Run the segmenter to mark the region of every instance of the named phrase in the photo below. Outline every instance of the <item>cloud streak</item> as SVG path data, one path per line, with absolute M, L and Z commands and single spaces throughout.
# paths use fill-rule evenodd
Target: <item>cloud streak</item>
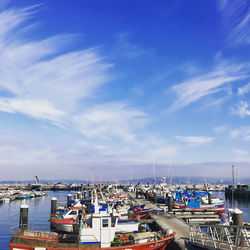
M 193 146 L 197 146 L 210 143 L 215 139 L 213 137 L 199 136 L 176 136 L 176 140 L 177 139 L 181 141 L 189 144 Z
M 250 89 L 250 81 L 249 83 L 239 88 L 238 89 L 238 96 L 241 96 L 246 94 L 249 93 Z
M 177 100 L 170 106 L 170 111 L 174 111 L 178 109 L 182 108 L 195 102 L 199 100 L 204 97 L 221 92 L 228 94 L 228 89 L 225 85 L 236 81 L 242 79 L 249 77 L 249 73 L 247 71 L 247 67 L 242 64 L 234 65 L 229 65 L 222 63 L 224 64 L 219 64 L 215 70 L 209 73 L 198 76 L 184 81 L 171 87 L 171 89 L 177 96 Z
M 119 138 L 127 142 L 131 142 L 135 140 L 136 135 L 134 130 L 138 130 L 142 129 L 147 121 L 147 115 L 139 110 L 127 107 L 126 103 L 120 102 L 112 102 L 110 103 L 106 103 L 94 106 L 87 110 L 81 115 L 74 118 L 73 123 L 80 130 L 82 134 L 89 138 L 98 137 L 109 141 L 112 137 Z
M 6 112 L 15 113 L 17 112 L 37 118 L 45 119 L 61 124 L 67 123 L 69 118 L 70 114 L 75 112 L 82 101 L 93 94 L 96 89 L 111 79 L 108 71 L 112 65 L 103 61 L 102 57 L 99 56 L 95 48 L 66 53 L 63 53 L 63 48 L 73 41 L 74 36 L 70 35 L 59 35 L 39 41 L 23 41 L 19 38 L 15 36 L 15 28 L 25 24 L 25 21 L 33 15 L 28 11 L 34 8 L 27 8 L 19 10 L 13 9 L 0 13 L 0 50 L 1 54 L 0 63 L 0 72 L 1 76 L 0 87 L 1 98 L 0 99 L 0 110 Z
M 239 138 L 241 140 L 250 141 L 250 127 L 246 126 L 241 126 L 243 127 L 240 127 L 236 129 L 231 130 L 230 135 L 230 137 L 234 139 Z
M 249 103 L 246 101 L 242 101 L 238 104 L 237 108 L 234 108 L 232 113 L 241 117 L 242 118 L 249 116 L 250 116 L 250 112 Z
M 218 8 L 221 13 L 224 20 L 225 24 L 229 29 L 230 31 L 228 36 L 228 40 L 231 45 L 236 45 L 249 44 L 250 42 L 250 14 L 249 1 L 245 0 L 239 1 L 235 1 L 221 0 L 219 1 L 218 2 Z

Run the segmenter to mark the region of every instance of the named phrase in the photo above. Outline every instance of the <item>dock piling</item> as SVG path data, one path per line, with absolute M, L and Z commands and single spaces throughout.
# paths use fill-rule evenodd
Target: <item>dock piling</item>
M 208 203 L 211 204 L 212 204 L 212 196 L 210 192 L 208 194 Z
M 168 211 L 171 212 L 172 210 L 172 195 L 168 195 Z
M 67 197 L 67 201 L 73 200 L 72 199 L 72 194 L 68 194 Z
M 236 208 L 237 209 L 233 209 L 232 214 L 233 225 L 240 227 L 243 225 L 243 215 L 242 211 Z
M 22 206 L 21 204 L 20 211 L 19 225 L 19 229 L 27 230 L 28 228 L 28 214 L 29 206 L 25 204 L 23 204 Z
M 57 198 L 55 197 L 54 196 L 51 200 L 51 216 L 55 215 L 57 211 Z
M 157 201 L 157 193 L 154 193 L 154 202 L 156 205 Z

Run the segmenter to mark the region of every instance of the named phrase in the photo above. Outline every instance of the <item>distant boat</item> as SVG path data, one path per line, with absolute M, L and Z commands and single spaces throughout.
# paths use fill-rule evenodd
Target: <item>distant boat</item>
M 32 184 L 31 186 L 31 190 L 40 191 L 42 191 L 43 190 L 42 185 L 39 180 L 38 176 L 35 176 L 36 180 L 36 183 Z

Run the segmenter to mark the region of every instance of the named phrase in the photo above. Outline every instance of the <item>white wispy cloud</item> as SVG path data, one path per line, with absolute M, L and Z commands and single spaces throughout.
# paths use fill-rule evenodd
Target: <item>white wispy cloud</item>
M 63 111 L 55 109 L 52 105 L 52 104 L 46 101 L 38 101 L 30 99 L 31 100 L 24 99 L 20 99 L 0 98 L 0 111 L 2 111 L 10 113 L 21 113 L 34 118 L 43 119 L 48 120 L 53 122 L 62 121 L 64 116 L 66 115 Z
M 211 142 L 215 140 L 214 139 L 213 137 L 201 136 L 175 136 L 175 138 L 179 140 L 189 144 L 192 145 L 197 145 L 197 146 L 199 145 L 211 143 Z
M 229 37 L 230 40 L 235 44 L 249 44 L 250 42 L 250 30 L 249 32 L 250 24 L 250 9 L 244 16 L 238 24 L 232 31 Z
M 215 108 L 219 107 L 228 100 L 231 96 L 232 95 L 227 95 L 229 96 L 226 96 L 222 98 L 220 98 L 214 101 L 208 103 L 200 107 L 200 110 L 203 110 L 211 108 Z
M 33 13 L 30 11 L 33 7 L 22 9 L 12 9 L 0 13 L 0 72 L 1 76 L 0 85 L 0 93 L 4 93 L 0 96 L 0 111 L 15 113 L 17 112 L 37 118 L 45 119 L 59 123 L 57 124 L 68 122 L 71 114 L 76 112 L 78 107 L 84 98 L 91 96 L 96 89 L 105 83 L 110 80 L 109 69 L 112 65 L 105 62 L 99 54 L 96 48 L 78 51 L 63 53 L 64 48 L 74 40 L 74 36 L 65 34 L 47 38 L 39 41 L 23 40 L 19 37 L 15 36 L 15 28 L 21 26 L 25 26 L 27 19 L 32 17 Z
M 135 131 L 138 130 L 143 129 L 147 120 L 147 115 L 143 112 L 137 109 L 129 108 L 125 103 L 121 102 L 113 102 L 109 103 L 105 103 L 91 107 L 80 115 L 74 118 L 72 122 L 85 136 L 90 138 L 96 137 L 104 139 L 110 139 L 114 137 L 122 139 L 126 141 L 133 141 L 136 136 Z
M 238 89 L 238 96 L 244 95 L 250 91 L 250 81 L 249 83 L 239 88 Z
M 250 127 L 248 126 L 242 126 L 236 129 L 231 130 L 230 133 L 230 137 L 235 139 L 236 138 L 242 139 L 243 140 L 250 141 Z
M 18 146 L 3 148 L 5 156 L 0 163 L 9 164 L 32 164 L 44 159 L 52 169 L 63 162 L 67 162 L 71 165 L 78 164 L 83 161 L 91 166 L 94 164 L 107 165 L 111 162 L 125 164 L 145 164 L 155 159 L 156 162 L 164 162 L 178 154 L 178 148 L 162 139 L 145 133 L 144 128 L 151 119 L 147 113 L 131 105 L 126 101 L 101 101 L 95 102 L 101 88 L 112 79 L 111 73 L 113 65 L 106 61 L 100 54 L 98 48 L 93 48 L 68 52 L 68 46 L 78 37 L 67 34 L 60 34 L 40 40 L 32 40 L 32 34 L 30 30 L 34 7 L 23 9 L 12 9 L 0 13 L 0 76 L 0 111 L 13 114 L 18 113 L 38 120 L 42 120 L 64 128 L 64 131 L 75 131 L 81 142 L 74 147 L 53 144 L 53 146 L 41 145 L 34 141 L 31 147 Z M 120 37 L 120 46 L 124 46 L 124 52 L 131 51 L 125 56 L 132 57 L 138 56 L 143 52 L 141 48 L 128 42 L 125 37 Z M 25 39 L 22 39 L 22 32 L 16 33 L 16 29 L 21 27 L 25 32 Z M 15 157 L 16 161 L 9 159 L 10 154 Z
M 232 113 L 239 116 L 243 118 L 250 115 L 250 111 L 249 104 L 247 101 L 242 101 L 238 104 L 237 108 L 232 109 Z
M 225 26 L 229 29 L 228 36 L 228 40 L 230 44 L 234 45 L 245 44 L 249 44 L 250 42 L 250 14 L 249 1 L 245 0 L 239 1 L 235 1 L 221 0 L 219 1 L 218 2 L 218 6 L 219 10 L 222 14 L 222 16 L 224 20 Z
M 212 72 L 195 77 L 184 81 L 171 87 L 171 90 L 175 92 L 177 96 L 177 100 L 174 102 L 170 108 L 170 112 L 179 109 L 197 101 L 204 97 L 220 92 L 224 92 L 227 96 L 231 94 L 228 90 L 228 86 L 225 86 L 226 84 L 234 82 L 238 80 L 248 78 L 249 74 L 247 66 L 243 64 L 227 64 L 223 62 L 223 63 L 217 65 L 216 69 Z M 222 102 L 226 99 L 221 99 Z
M 227 129 L 227 125 L 220 125 L 222 126 L 217 126 L 213 128 L 214 131 L 218 133 L 222 133 L 223 132 Z

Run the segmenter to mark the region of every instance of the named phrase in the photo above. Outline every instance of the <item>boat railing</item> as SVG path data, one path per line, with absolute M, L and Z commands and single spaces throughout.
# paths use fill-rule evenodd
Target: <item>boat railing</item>
M 20 232 L 29 231 L 50 231 L 50 225 L 46 224 L 30 224 L 26 225 L 22 225 L 25 227 L 22 229 L 21 230 L 18 226 L 14 227 L 11 227 L 10 230 L 11 234 L 22 233 Z
M 240 248 L 241 249 L 250 249 L 250 226 L 243 226 L 239 227 L 231 225 L 210 225 L 190 224 L 189 227 L 190 238 L 190 242 L 195 245 L 201 247 L 208 247 L 216 249 L 228 249 L 232 250 Z

